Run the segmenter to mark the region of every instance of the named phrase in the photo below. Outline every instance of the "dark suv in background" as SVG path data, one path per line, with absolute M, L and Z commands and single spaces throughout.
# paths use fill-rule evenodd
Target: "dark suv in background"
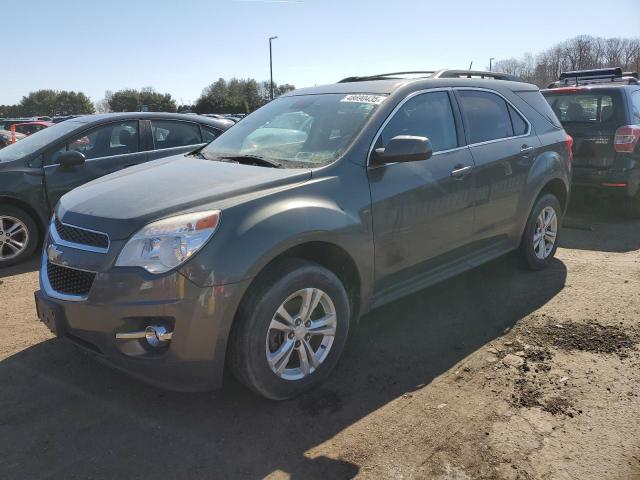
M 0 150 L 0 268 L 23 261 L 33 253 L 44 236 L 53 209 L 61 196 L 75 187 L 112 172 L 155 159 L 191 151 L 211 141 L 235 123 L 228 121 L 196 116 L 165 113 L 114 113 L 79 117 L 48 127 Z
M 543 93 L 565 129 L 574 138 L 574 167 L 573 184 L 577 191 L 617 196 L 626 201 L 628 210 L 632 216 L 640 218 L 640 97 L 640 83 L 637 73 L 623 72 L 620 68 L 563 72 L 559 81 L 553 83 Z
M 258 109 L 194 155 L 165 158 L 101 178 L 64 195 L 55 210 L 43 253 L 37 304 L 39 318 L 57 335 L 69 339 L 105 361 L 144 380 L 173 389 L 202 390 L 220 386 L 225 363 L 244 384 L 272 400 L 292 397 L 322 381 L 335 366 L 345 345 L 350 323 L 365 312 L 516 249 L 526 267 L 539 270 L 550 264 L 556 250 L 571 178 L 570 141 L 536 86 L 514 81 L 447 76 L 441 72 L 410 80 L 398 74 L 350 78 L 348 82 L 300 90 L 285 95 Z

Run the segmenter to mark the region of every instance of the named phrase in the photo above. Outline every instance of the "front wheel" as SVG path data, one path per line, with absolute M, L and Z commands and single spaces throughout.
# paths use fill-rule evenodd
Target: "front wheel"
M 25 260 L 33 254 L 39 242 L 38 228 L 32 217 L 27 213 L 21 209 L 10 205 L 0 205 L 0 268 L 9 266 Z
M 340 280 L 330 271 L 314 263 L 297 259 L 287 261 L 273 268 L 254 284 L 239 310 L 230 345 L 230 366 L 236 377 L 247 386 L 264 397 L 276 400 L 292 398 L 316 386 L 326 378 L 335 366 L 343 349 L 348 334 L 350 311 L 347 294 Z
M 519 253 L 525 267 L 532 270 L 539 270 L 547 267 L 554 257 L 558 244 L 558 237 L 561 226 L 561 206 L 557 197 L 552 194 L 545 194 L 538 199 L 533 208 L 527 223 L 521 242 Z

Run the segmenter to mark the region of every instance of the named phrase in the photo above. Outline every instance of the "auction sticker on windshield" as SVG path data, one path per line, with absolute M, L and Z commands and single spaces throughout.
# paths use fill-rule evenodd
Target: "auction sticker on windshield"
M 378 105 L 382 103 L 386 98 L 386 96 L 380 95 L 355 94 L 354 94 L 351 94 L 344 97 L 341 101 L 342 102 L 362 103 Z

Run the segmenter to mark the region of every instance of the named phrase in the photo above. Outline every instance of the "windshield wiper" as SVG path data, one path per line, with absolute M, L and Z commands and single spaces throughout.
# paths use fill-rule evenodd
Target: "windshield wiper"
M 248 155 L 240 155 L 236 156 L 231 156 L 219 157 L 218 160 L 227 161 L 231 161 L 236 162 L 242 164 L 254 165 L 258 165 L 275 168 L 283 168 L 282 164 L 277 162 L 260 156 Z

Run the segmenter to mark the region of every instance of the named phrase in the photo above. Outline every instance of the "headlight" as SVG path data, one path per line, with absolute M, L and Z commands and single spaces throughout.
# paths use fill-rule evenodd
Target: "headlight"
M 184 263 L 200 249 L 214 233 L 220 221 L 221 211 L 205 211 L 171 217 L 154 222 L 144 227 L 129 240 L 119 255 L 115 266 L 136 266 L 141 267 L 154 274 L 164 273 Z

